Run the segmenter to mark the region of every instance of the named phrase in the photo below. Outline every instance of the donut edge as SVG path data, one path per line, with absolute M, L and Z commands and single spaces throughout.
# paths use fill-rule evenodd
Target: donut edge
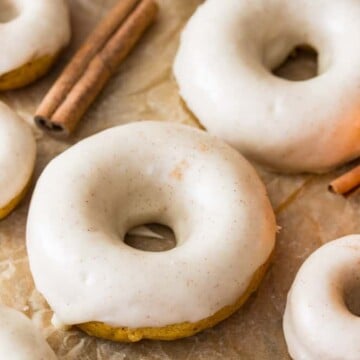
M 1 208 L 0 209 L 0 221 L 7 217 L 19 204 L 23 199 L 26 195 L 30 189 L 32 182 L 32 180 L 33 174 L 31 174 L 28 179 L 26 184 L 20 192 L 19 194 L 14 197 L 11 201 Z
M 136 342 L 144 339 L 169 341 L 191 336 L 206 329 L 214 326 L 227 318 L 237 311 L 249 298 L 258 288 L 263 278 L 271 263 L 272 253 L 263 265 L 258 268 L 253 275 L 251 280 L 246 290 L 234 304 L 225 306 L 214 314 L 195 323 L 185 322 L 177 324 L 173 324 L 162 327 L 146 327 L 140 328 L 118 327 L 113 327 L 107 324 L 100 322 L 90 322 L 74 325 L 87 334 L 96 337 L 117 342 Z
M 54 55 L 47 55 L 31 60 L 25 64 L 11 71 L 4 74 L 0 75 L 0 91 L 12 90 L 24 87 L 34 82 L 45 75 L 46 75 L 57 59 L 60 52 L 59 52 Z

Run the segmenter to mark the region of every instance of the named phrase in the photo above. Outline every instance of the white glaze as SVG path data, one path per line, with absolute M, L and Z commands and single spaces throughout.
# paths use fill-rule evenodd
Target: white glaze
M 28 183 L 34 168 L 36 155 L 36 145 L 34 137 L 30 128 L 19 116 L 3 103 L 0 102 L 0 190 L 0 209 L 4 208 L 11 201 L 19 195 Z
M 64 0 L 5 0 L 2 4 L 11 3 L 16 10 L 17 16 L 8 22 L 0 22 L 0 47 L 1 51 L 0 62 L 0 76 L 8 72 L 16 69 L 26 64 L 31 61 L 46 55 L 55 55 L 69 42 L 71 33 L 69 16 L 67 6 Z
M 42 336 L 38 329 L 34 325 L 25 315 L 15 310 L 1 306 L 0 307 L 0 359 L 7 360 L 56 360 L 57 358 L 55 354 Z
M 226 305 L 232 304 L 242 295 L 254 273 L 268 258 L 274 246 L 275 230 L 274 216 L 264 188 L 255 171 L 244 158 L 226 144 L 202 131 L 182 125 L 157 122 L 138 122 L 104 131 L 77 144 L 53 160 L 47 167 L 38 181 L 31 203 L 27 227 L 27 246 L 31 270 L 38 290 L 43 294 L 56 314 L 57 320 L 67 324 L 77 324 L 92 321 L 101 321 L 114 326 L 143 327 L 156 327 L 188 321 L 194 322 L 211 315 Z M 155 221 L 170 226 L 176 234 L 177 246 L 166 252 L 145 252 L 130 247 L 123 242 L 125 233 L 135 226 Z
M 344 293 L 347 287 L 355 284 L 359 285 L 360 243 L 360 235 L 351 235 L 326 244 L 312 254 L 304 263 L 297 274 L 288 296 L 283 324 L 285 337 L 290 354 L 294 360 L 360 360 L 360 318 L 350 312 L 345 304 Z
M 210 132 L 219 136 L 242 152 L 246 156 L 274 169 L 289 172 L 322 172 L 360 155 L 360 2 L 356 0 L 299 0 L 295 1 L 281 0 L 207 0 L 194 14 L 183 31 L 180 46 L 174 64 L 174 72 L 179 85 L 181 94 L 188 106 Z M 292 49 L 299 44 L 310 44 L 319 51 L 319 76 L 307 81 L 293 82 L 272 75 L 271 70 L 280 65 Z

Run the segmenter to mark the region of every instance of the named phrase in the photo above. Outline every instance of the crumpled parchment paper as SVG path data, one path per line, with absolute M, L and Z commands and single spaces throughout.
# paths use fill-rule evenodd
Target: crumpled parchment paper
M 217 326 L 192 337 L 172 342 L 148 341 L 132 344 L 117 344 L 89 337 L 76 330 L 66 332 L 57 330 L 50 324 L 51 312 L 41 295 L 35 290 L 29 270 L 25 244 L 25 229 L 27 213 L 31 192 L 13 214 L 0 223 L 0 302 L 24 312 L 37 324 L 61 359 L 103 360 L 146 359 L 166 360 L 177 359 L 185 360 L 244 359 L 268 360 L 273 359 L 289 359 L 282 331 L 282 317 L 287 293 L 298 268 L 310 253 L 327 241 L 346 234 L 360 232 L 360 196 L 354 195 L 347 199 L 327 192 L 327 182 L 346 168 L 324 175 L 287 176 L 269 173 L 258 167 L 259 172 L 267 187 L 281 230 L 278 235 L 275 253 L 272 264 L 259 289 L 239 312 Z M 186 21 L 201 1 L 197 0 L 159 0 L 160 14 L 157 22 L 146 35 L 140 44 L 123 65 L 115 77 L 85 117 L 76 134 L 67 142 L 56 140 L 42 133 L 32 125 L 37 138 L 38 156 L 34 182 L 42 170 L 51 159 L 77 141 L 106 128 L 141 119 L 154 119 L 176 121 L 197 126 L 197 121 L 186 109 L 180 100 L 171 69 L 173 59 L 178 45 L 179 33 Z M 100 18 L 114 4 L 115 0 L 68 0 L 72 13 L 73 41 L 53 71 L 46 78 L 23 90 L 0 94 L 0 99 L 10 105 L 31 124 L 35 109 L 67 60 Z M 306 59 L 300 71 L 312 70 Z M 285 72 L 294 72 L 294 67 L 290 66 Z

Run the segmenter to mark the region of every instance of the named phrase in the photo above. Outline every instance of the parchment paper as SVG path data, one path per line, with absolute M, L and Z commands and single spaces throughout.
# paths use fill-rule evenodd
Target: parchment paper
M 54 329 L 49 322 L 52 314 L 44 300 L 34 288 L 28 265 L 25 244 L 25 226 L 30 194 L 10 217 L 0 223 L 0 302 L 25 312 L 41 329 L 60 359 L 108 360 L 135 359 L 155 359 L 159 360 L 180 359 L 194 360 L 199 359 L 289 359 L 282 332 L 282 318 L 287 292 L 297 270 L 306 257 L 325 242 L 346 234 L 360 232 L 360 197 L 355 195 L 347 199 L 327 193 L 327 182 L 345 169 L 325 175 L 284 176 L 269 173 L 257 167 L 267 187 L 281 230 L 278 236 L 273 262 L 258 291 L 240 311 L 219 325 L 193 337 L 171 342 L 145 341 L 134 344 L 117 344 L 91 338 L 75 330 L 65 332 Z M 77 141 L 108 127 L 142 119 L 155 119 L 176 121 L 196 126 L 197 122 L 185 108 L 178 95 L 176 85 L 171 72 L 172 61 L 177 48 L 179 32 L 201 0 L 158 0 L 161 9 L 158 21 L 147 34 L 141 43 L 124 64 L 96 103 L 87 114 L 78 131 L 70 141 L 64 142 L 55 140 L 33 128 L 37 137 L 38 153 L 35 181 L 42 170 L 51 159 Z M 0 94 L 0 99 L 13 107 L 30 123 L 36 107 L 66 61 L 98 20 L 113 4 L 115 0 L 68 0 L 72 13 L 73 33 L 73 42 L 49 76 L 24 90 Z M 307 71 L 312 66 L 305 60 L 303 68 Z

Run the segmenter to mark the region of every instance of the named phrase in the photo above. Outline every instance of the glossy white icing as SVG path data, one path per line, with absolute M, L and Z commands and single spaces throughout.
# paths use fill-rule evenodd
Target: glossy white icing
M 6 105 L 0 102 L 0 192 L 0 209 L 5 207 L 12 200 L 20 194 L 29 181 L 34 168 L 36 155 L 36 145 L 34 137 L 30 128 L 21 118 Z
M 304 263 L 297 274 L 288 296 L 283 324 L 285 336 L 289 352 L 294 360 L 317 360 L 321 359 L 332 360 L 360 360 L 360 318 L 352 313 L 346 305 L 344 292 L 350 287 L 360 285 L 359 279 L 360 249 L 360 235 L 350 235 L 326 244 L 312 254 Z
M 34 325 L 25 315 L 15 310 L 1 306 L 0 307 L 0 359 L 13 360 L 56 360 L 57 358 L 55 354 L 42 336 L 38 329 Z
M 174 65 L 174 72 L 182 95 L 188 106 L 210 132 L 219 136 L 242 152 L 246 156 L 275 169 L 287 172 L 323 172 L 360 155 L 360 40 L 360 1 L 354 0 L 335 1 L 321 0 L 299 0 L 295 1 L 281 0 L 207 0 L 194 14 L 184 29 Z M 295 82 L 276 77 L 270 71 L 280 65 L 294 47 L 303 44 L 309 44 L 319 52 L 319 76 L 306 81 Z
M 5 18 L 0 20 L 0 47 L 1 51 L 0 62 L 0 76 L 10 71 L 14 70 L 31 61 L 46 55 L 55 55 L 69 42 L 71 33 L 69 16 L 67 6 L 64 0 L 38 0 L 34 1 L 24 0 L 7 0 L 0 2 L 0 11 L 9 3 L 11 3 L 12 15 L 9 21 Z
M 188 321 L 194 322 L 211 315 L 225 306 L 234 303 L 246 289 L 254 273 L 268 258 L 274 246 L 275 228 L 274 215 L 263 185 L 251 165 L 239 154 L 221 141 L 200 130 L 177 124 L 145 121 L 112 128 L 84 140 L 63 153 L 49 164 L 38 181 L 31 203 L 27 228 L 27 246 L 31 270 L 38 290 L 43 294 L 56 314 L 56 319 L 64 324 L 76 324 L 92 321 L 101 321 L 114 326 L 143 327 L 156 327 Z M 165 224 L 173 229 L 177 239 L 177 247 L 165 252 L 147 252 L 131 248 L 123 242 L 126 232 L 136 226 L 153 222 Z

